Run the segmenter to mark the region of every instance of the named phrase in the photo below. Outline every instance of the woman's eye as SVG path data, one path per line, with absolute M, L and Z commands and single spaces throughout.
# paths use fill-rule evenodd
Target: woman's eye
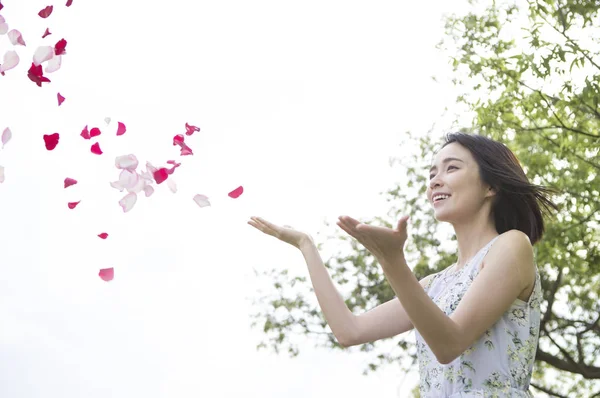
M 448 166 L 447 170 L 450 170 L 451 168 L 458 169 L 458 167 L 450 165 L 451 166 Z M 430 180 L 436 175 L 432 174 L 429 177 Z

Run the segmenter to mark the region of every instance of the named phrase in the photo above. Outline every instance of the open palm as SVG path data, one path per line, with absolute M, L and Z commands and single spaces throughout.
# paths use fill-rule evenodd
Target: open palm
M 312 238 L 306 233 L 297 230 L 287 225 L 279 226 L 259 217 L 251 217 L 251 220 L 247 222 L 250 225 L 266 234 L 273 236 L 282 241 L 299 248 L 302 242 L 312 242 Z

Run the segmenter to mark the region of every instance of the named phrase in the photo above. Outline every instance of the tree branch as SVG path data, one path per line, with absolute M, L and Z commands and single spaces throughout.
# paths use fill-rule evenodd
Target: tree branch
M 550 390 L 546 388 L 533 383 L 530 383 L 531 386 L 551 396 L 562 398 L 569 398 L 569 397 L 561 395 Z

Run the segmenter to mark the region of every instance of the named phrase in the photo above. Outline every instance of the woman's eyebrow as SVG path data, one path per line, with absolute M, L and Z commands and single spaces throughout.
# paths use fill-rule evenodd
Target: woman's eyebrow
M 464 163 L 461 159 L 452 157 L 447 157 L 441 162 L 444 164 L 454 160 L 459 161 Z M 437 167 L 435 165 L 431 167 L 429 171 L 431 172 L 432 171 L 435 169 L 437 169 Z

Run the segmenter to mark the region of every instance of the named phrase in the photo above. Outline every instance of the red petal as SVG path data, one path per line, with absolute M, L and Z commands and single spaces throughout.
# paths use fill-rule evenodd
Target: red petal
M 80 135 L 85 139 L 91 139 L 90 134 L 88 130 L 88 126 L 86 125 L 84 129 L 82 131 Z
M 65 178 L 64 183 L 64 188 L 66 188 L 72 185 L 77 184 L 77 181 L 75 179 L 69 178 Z
M 200 130 L 200 128 L 192 125 L 190 125 L 187 123 L 185 124 L 186 130 L 186 135 L 191 135 L 195 132 L 199 132 Z
M 126 127 L 122 122 L 118 122 L 117 136 L 123 135 L 126 131 Z
M 58 104 L 59 106 L 64 102 L 65 98 L 66 97 L 63 97 L 59 92 L 57 95 L 58 100 Z
M 114 277 L 114 268 L 110 267 L 112 268 L 102 269 L 100 269 L 99 274 L 100 278 L 105 281 L 107 282 L 112 280 Z
M 154 172 L 154 178 L 157 184 L 159 184 L 165 181 L 168 177 L 168 170 L 165 168 L 161 168 Z
M 193 155 L 193 153 L 190 147 L 185 144 L 183 144 L 181 148 L 180 155 L 183 156 L 189 155 Z
M 52 34 L 49 30 L 49 28 L 46 28 L 46 30 L 43 35 L 42 38 L 42 39 Z
M 101 233 L 97 236 L 100 237 L 101 239 L 105 239 L 109 236 L 108 235 L 107 233 Z
M 0 1 L 0 9 L 1 11 L 3 7 L 4 7 L 1 3 Z
M 72 4 L 73 0 L 67 0 L 66 7 L 70 7 Z
M 77 202 L 69 202 L 68 205 L 69 209 L 73 209 L 81 202 L 79 201 Z
M 41 18 L 46 18 L 50 16 L 53 10 L 53 6 L 51 5 L 50 5 L 41 10 L 38 14 Z
M 181 134 L 177 134 L 179 135 L 174 136 L 173 141 L 173 145 L 179 145 L 183 143 L 184 143 L 184 136 Z
M 32 65 L 28 72 L 28 76 L 30 80 L 37 84 L 40 88 L 41 87 L 43 82 L 50 82 L 49 78 L 44 77 L 43 74 L 41 65 L 37 65 L 37 67 L 33 62 Z
M 43 136 L 45 144 L 46 149 L 49 150 L 53 150 L 57 145 L 59 141 L 59 133 L 54 133 L 52 134 Z
M 91 146 L 91 152 L 95 154 L 100 155 L 103 153 L 101 149 L 100 148 L 99 143 L 96 143 Z
M 243 192 L 243 187 L 241 186 L 237 188 L 229 193 L 228 196 L 232 198 L 238 198 Z
M 60 55 L 65 54 L 66 47 L 67 43 L 67 41 L 63 38 L 57 42 L 54 48 L 55 55 Z
M 100 129 L 96 127 L 95 127 L 91 129 L 89 133 L 90 137 L 95 137 L 100 135 L 101 133 Z

